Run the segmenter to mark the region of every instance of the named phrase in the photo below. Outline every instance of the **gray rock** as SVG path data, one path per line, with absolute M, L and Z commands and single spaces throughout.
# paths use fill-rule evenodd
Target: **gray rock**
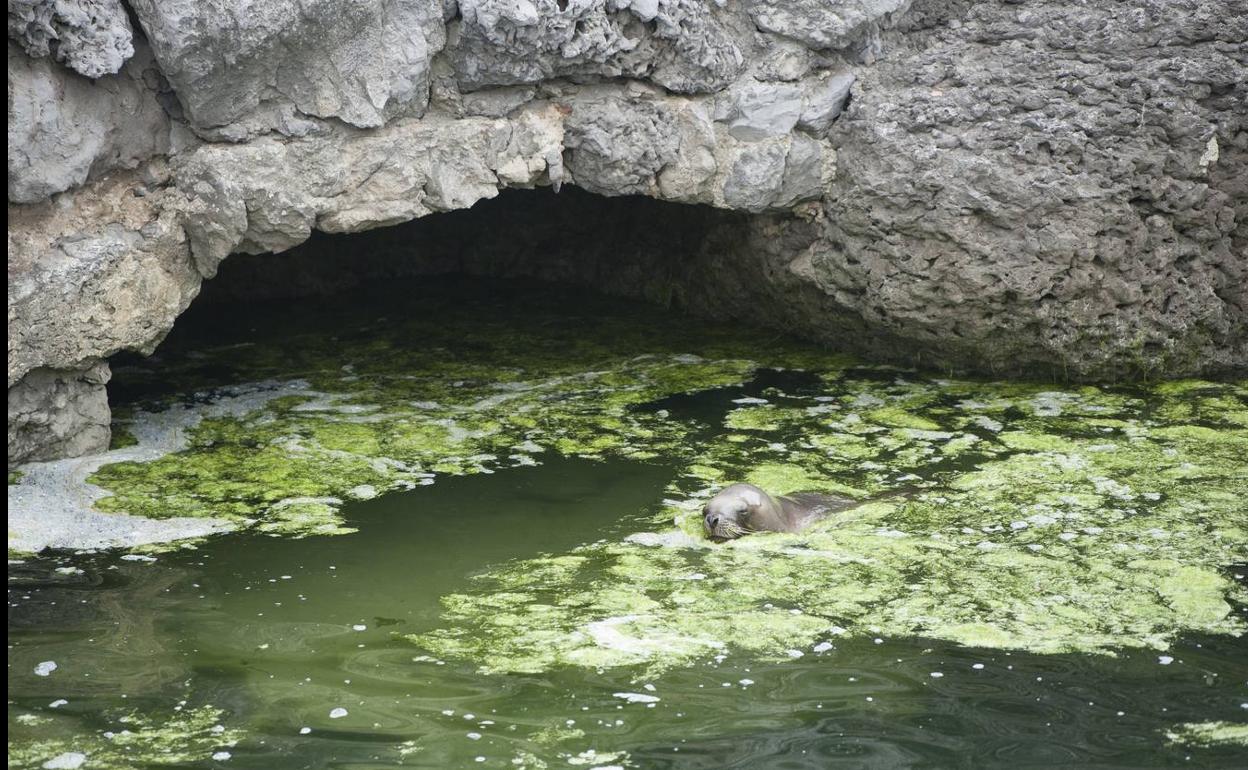
M 958 369 L 1087 379 L 1215 373 L 1248 363 L 1248 149 L 1246 133 L 1248 15 L 1241 0 L 1144 1 L 1133 6 L 1036 0 L 1023 5 L 937 0 L 697 2 L 693 0 L 427 0 L 323 0 L 297 12 L 283 4 L 134 0 L 179 105 L 168 122 L 153 108 L 164 86 L 140 50 L 118 74 L 89 83 L 46 59 L 32 61 L 10 44 L 10 189 L 12 200 L 45 202 L 9 206 L 9 387 L 38 371 L 83 372 L 118 350 L 150 351 L 228 254 L 288 250 L 315 231 L 357 232 L 473 205 L 505 188 L 574 184 L 601 195 L 642 195 L 724 209 L 679 245 L 682 301 L 694 312 L 727 318 L 753 307 L 753 318 L 883 359 Z M 628 267 L 639 297 L 674 291 L 656 251 Z M 17 41 L 35 44 L 42 4 L 18 4 Z M 567 258 L 551 275 L 602 275 Z M 45 443 L 63 453 L 78 446 L 48 428 Z M 483 252 L 474 270 L 507 262 Z
M 8 387 L 8 463 L 13 463 L 78 456 L 107 449 L 111 436 L 109 407 L 105 385 L 111 376 L 107 363 L 97 362 L 82 370 L 68 371 L 41 368 L 29 372 L 17 383 Z
M 763 53 L 754 71 L 754 76 L 761 81 L 771 81 L 792 82 L 805 77 L 819 63 L 820 58 L 809 49 L 795 41 L 779 38 L 772 43 L 769 50 Z
M 728 175 L 723 186 L 723 199 L 728 207 L 753 212 L 760 212 L 770 207 L 780 194 L 784 180 L 788 143 L 787 139 L 773 138 L 757 142 L 743 143 L 734 147 L 730 157 Z
M 200 271 L 211 276 L 221 258 L 232 252 L 259 253 L 285 250 L 307 239 L 314 228 L 325 232 L 356 232 L 410 220 L 434 212 L 465 208 L 506 186 L 523 187 L 562 179 L 562 113 L 552 105 L 536 103 L 509 118 L 398 120 L 372 132 L 340 127 L 313 136 L 283 141 L 271 136 L 236 145 L 205 144 L 179 156 L 173 163 L 177 189 L 185 196 L 185 227 Z
M 565 76 L 581 82 L 625 77 L 648 80 L 678 93 L 714 92 L 734 80 L 744 68 L 744 56 L 722 18 L 717 3 L 702 0 L 474 0 L 460 0 L 461 22 L 452 34 L 449 50 L 461 88 L 467 92 L 493 86 L 534 83 Z
M 1248 60 L 1232 55 L 1248 42 L 1248 16 L 1241 3 L 1213 2 L 1078 5 L 1049 0 L 1025 5 L 975 4 L 953 27 L 939 4 L 928 4 L 897 40 L 894 57 L 860 71 L 849 110 L 834 124 L 830 137 L 838 150 L 838 174 L 825 199 L 827 232 L 812 257 L 813 278 L 880 331 L 910 341 L 924 362 L 1005 373 L 1040 372 L 1060 377 L 1105 378 L 1190 374 L 1248 365 L 1248 225 L 1248 205 L 1243 170 L 1248 164 Z
M 675 117 L 663 102 L 620 95 L 615 89 L 603 90 L 575 100 L 567 120 L 564 144 L 569 151 L 568 167 L 573 181 L 584 189 L 606 195 L 651 194 L 657 187 L 657 176 L 662 168 L 675 160 L 679 148 Z
M 798 125 L 803 129 L 817 135 L 824 135 L 832 124 L 841 114 L 850 97 L 850 91 L 856 77 L 852 72 L 844 71 L 808 82 L 805 89 L 803 105 Z
M 658 173 L 658 197 L 666 200 L 690 203 L 715 203 L 715 178 L 720 169 L 720 162 L 716 154 L 719 147 L 710 105 L 707 100 L 673 100 L 670 111 L 675 120 L 676 153 Z
M 132 28 L 121 0 L 8 0 L 8 38 L 16 41 L 31 58 L 51 57 L 83 76 L 94 78 L 119 72 L 124 62 L 134 53 Z
M 8 384 L 10 388 L 33 369 L 82 370 L 121 350 L 151 352 L 197 293 L 202 279 L 192 264 L 180 219 L 181 196 L 165 188 L 140 197 L 133 193 L 145 185 L 138 171 L 120 173 L 65 194 L 48 203 L 10 208 L 8 233 L 9 269 L 8 296 Z
M 894 15 L 904 12 L 911 0 L 747 0 L 749 14 L 760 29 L 795 39 L 815 49 L 839 49 L 860 48 L 878 34 L 880 26 L 888 24 Z
M 162 82 L 149 53 L 143 45 L 118 75 L 107 75 L 92 81 L 60 67 L 47 58 L 30 59 L 10 41 L 8 55 L 9 120 L 8 127 L 8 200 L 23 203 L 37 202 L 116 168 L 132 168 L 150 157 L 169 151 L 169 121 L 151 85 Z
M 791 137 L 784 165 L 784 174 L 780 189 L 770 204 L 771 208 L 784 209 L 791 208 L 802 202 L 821 198 L 828 180 L 825 176 L 825 153 L 824 146 L 814 139 L 799 134 Z
M 429 60 L 445 43 L 442 4 L 425 0 L 326 0 L 314 3 L 238 3 L 231 0 L 132 0 L 131 4 L 152 45 L 163 72 L 173 86 L 190 122 L 208 135 L 236 141 L 266 130 L 278 130 L 299 135 L 308 131 L 304 117 L 335 118 L 355 126 L 378 126 L 396 114 L 421 114 L 428 101 Z
M 720 97 L 721 108 L 716 115 L 717 120 L 727 125 L 729 134 L 734 138 L 746 141 L 755 141 L 770 137 L 783 136 L 792 131 L 803 111 L 803 91 L 798 85 L 775 83 L 746 83 L 736 85 Z
M 493 118 L 503 117 L 532 100 L 536 93 L 536 89 L 531 87 L 509 87 L 484 90 L 462 95 L 462 104 L 465 114 Z

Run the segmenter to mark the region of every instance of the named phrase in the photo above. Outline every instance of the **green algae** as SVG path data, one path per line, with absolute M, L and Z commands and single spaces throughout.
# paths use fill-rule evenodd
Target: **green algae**
M 1248 724 L 1242 724 L 1220 721 L 1219 722 L 1183 723 L 1164 733 L 1171 744 L 1200 747 L 1227 746 L 1248 746 Z
M 219 752 L 236 746 L 243 738 L 242 731 L 222 725 L 223 711 L 209 706 L 176 710 L 166 718 L 132 712 L 110 719 L 110 729 L 89 733 L 78 732 L 69 737 L 58 735 L 57 721 L 46 717 L 37 721 L 18 720 L 19 729 L 11 730 L 8 741 L 9 768 L 43 768 L 45 764 L 67 754 L 85 756 L 84 767 L 117 770 L 139 767 L 178 767 L 206 762 Z
M 539 671 L 558 666 L 636 666 L 646 674 L 738 651 L 775 660 L 805 654 L 818 641 L 839 637 L 887 636 L 930 637 L 966 645 L 1045 652 L 1113 652 L 1132 647 L 1164 649 L 1182 632 L 1241 634 L 1247 629 L 1231 605 L 1248 597 L 1224 570 L 1248 557 L 1248 510 L 1239 496 L 1248 485 L 1248 469 L 1242 461 L 1248 436 L 1231 415 L 1200 425 L 1170 424 L 1157 417 L 1173 399 L 1238 398 L 1239 385 L 1210 383 L 1175 394 L 1109 392 L 1091 388 L 1059 392 L 1031 386 L 942 381 L 881 383 L 877 376 L 837 374 L 815 395 L 737 408 L 727 416 L 723 440 L 707 441 L 668 491 L 671 502 L 648 520 L 661 531 L 620 541 L 588 544 L 567 557 L 523 560 L 479 575 L 470 590 L 446 597 L 445 627 L 408 639 L 443 656 L 473 661 L 486 671 Z M 713 546 L 702 537 L 699 502 L 728 480 L 750 480 L 773 491 L 830 490 L 881 497 L 795 535 L 765 534 Z
M 465 660 L 491 672 L 537 672 L 560 666 L 629 667 L 648 672 L 737 652 L 785 660 L 830 637 L 921 636 L 981 647 L 1110 654 L 1131 646 L 1163 649 L 1182 632 L 1243 634 L 1244 622 L 1231 608 L 1246 597 L 1224 568 L 1248 558 L 1248 513 L 1245 509 L 1248 392 L 1243 383 L 1188 382 L 1130 389 L 929 379 L 889 367 L 869 367 L 764 335 L 689 322 L 670 324 L 652 313 L 598 312 L 568 317 L 535 305 L 486 307 L 456 298 L 429 315 L 389 316 L 341 327 L 335 336 L 306 333 L 219 347 L 163 363 L 160 372 L 202 403 L 240 382 L 276 383 L 273 397 L 253 409 L 205 418 L 187 431 L 187 447 L 157 460 L 107 464 L 90 479 L 109 493 L 97 507 L 147 516 L 222 516 L 266 535 L 349 534 L 339 512 L 345 501 L 433 482 L 440 475 L 469 475 L 540 463 L 544 455 L 661 460 L 678 470 L 662 505 L 637 516 L 635 535 L 490 568 L 445 600 L 442 627 L 407 638 L 441 657 Z M 869 501 L 798 535 L 760 535 L 716 546 L 704 539 L 698 510 L 718 487 L 745 479 L 774 492 L 827 491 Z M 802 369 L 815 384 L 739 399 L 709 426 L 668 402 L 674 396 L 740 386 L 763 369 Z M 160 403 L 143 403 L 128 418 L 136 436 Z
M 674 458 L 689 454 L 690 435 L 701 427 L 695 420 L 674 418 L 653 404 L 669 397 L 737 385 L 751 379 L 761 367 L 784 367 L 817 359 L 810 348 L 709 325 L 678 329 L 633 312 L 597 313 L 577 325 L 549 310 L 483 307 L 446 300 L 440 311 L 385 324 L 372 319 L 340 335 L 354 338 L 350 345 L 314 334 L 195 351 L 162 363 L 162 373 L 206 406 L 205 417 L 187 429 L 186 447 L 154 460 L 116 462 L 103 466 L 88 480 L 108 493 L 94 504 L 99 510 L 160 518 L 183 516 L 224 518 L 269 534 L 294 535 L 350 533 L 337 513 L 345 499 L 430 483 L 437 475 L 467 475 L 538 463 L 544 452 L 584 458 Z M 270 392 L 254 409 L 211 417 L 215 394 L 232 395 L 238 388 L 213 391 L 214 377 L 241 382 L 271 383 Z M 140 433 L 164 405 L 138 403 L 117 421 L 117 436 Z M 820 367 L 827 372 L 843 365 L 843 359 L 829 357 Z

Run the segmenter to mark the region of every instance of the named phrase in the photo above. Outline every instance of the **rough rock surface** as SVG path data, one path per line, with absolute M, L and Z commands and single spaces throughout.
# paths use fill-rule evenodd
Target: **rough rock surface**
M 637 195 L 734 211 L 739 218 L 704 230 L 700 241 L 645 246 L 690 268 L 688 307 L 699 312 L 764 322 L 882 358 L 956 369 L 1090 379 L 1213 373 L 1248 365 L 1248 109 L 1248 0 L 1118 2 L 925 0 L 459 0 L 321 0 L 300 4 L 131 0 L 144 36 L 133 40 L 120 5 L 97 0 L 10 3 L 9 387 L 27 404 L 54 403 L 95 442 L 65 443 L 71 427 L 30 413 L 9 460 L 100 448 L 97 401 L 104 385 L 70 373 L 87 372 L 118 350 L 151 351 L 229 253 L 289 250 L 316 231 L 357 232 L 469 206 L 506 188 L 574 185 L 605 196 Z
M 793 38 L 815 49 L 851 49 L 858 59 L 873 60 L 879 49 L 879 30 L 892 22 L 894 14 L 905 11 L 911 0 L 749 0 L 748 4 L 751 17 L 760 29 Z
M 92 79 L 119 72 L 123 64 L 135 52 L 132 43 L 133 31 L 125 9 L 119 0 L 8 0 L 8 33 L 11 40 L 16 40 L 31 58 L 51 57 L 80 74 Z
M 43 460 L 77 456 L 97 451 L 108 445 L 110 438 L 110 412 L 105 385 L 109 379 L 109 366 L 101 361 L 82 371 L 34 370 L 8 391 L 8 452 L 10 457 L 21 457 L 31 460 Z
M 355 126 L 380 126 L 389 117 L 408 110 L 421 114 L 427 101 L 430 56 L 442 47 L 445 36 L 441 4 L 425 0 L 316 0 L 310 3 L 239 3 L 232 0 L 131 0 L 131 4 L 150 40 L 162 70 L 171 83 L 191 124 L 215 137 L 235 140 L 275 128 L 296 136 L 314 128 L 311 118 L 335 118 Z
M 117 168 L 132 168 L 147 159 L 168 152 L 171 122 L 156 97 L 162 80 L 145 46 L 125 64 L 120 73 L 90 80 L 56 65 L 49 59 L 28 59 L 10 40 L 8 55 L 8 195 L 11 202 L 27 203 L 38 202 Z
M 462 21 L 451 46 L 451 56 L 460 86 L 466 91 L 492 86 L 535 83 L 563 76 L 578 80 L 625 77 L 644 79 L 678 93 L 713 92 L 730 84 L 744 68 L 744 57 L 720 10 L 724 3 L 705 0 L 459 0 Z
M 10 206 L 8 241 L 8 383 L 10 388 L 35 369 L 82 370 L 124 349 L 151 352 L 197 293 L 202 279 L 190 259 L 188 241 L 180 220 L 182 199 L 174 190 L 159 187 L 165 180 L 150 167 L 147 174 L 131 172 L 114 176 L 63 195 L 54 202 L 33 206 Z
M 1248 201 L 1244 179 L 1248 163 L 1248 2 L 1190 2 L 970 4 L 959 15 L 917 15 L 884 61 L 860 71 L 849 113 L 836 124 L 833 141 L 841 149 L 838 177 L 824 198 L 829 231 L 812 254 L 811 275 L 824 290 L 874 323 L 906 338 L 930 342 L 932 362 L 1008 372 L 1027 369 L 1098 378 L 1192 373 L 1248 364 Z

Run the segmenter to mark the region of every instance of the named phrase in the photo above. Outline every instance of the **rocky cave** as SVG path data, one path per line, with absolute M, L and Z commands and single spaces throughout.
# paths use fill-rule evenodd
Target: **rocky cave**
M 510 768 L 1244 766 L 1248 583 L 1248 0 L 8 0 L 8 150 L 9 766 L 23 769 L 428 767 Z
M 590 218 L 641 253 L 681 255 L 648 272 L 591 277 L 590 261 L 556 259 L 569 278 L 718 316 L 741 316 L 876 358 L 950 370 L 1086 381 L 1210 374 L 1241 368 L 1248 359 L 1244 293 L 1248 274 L 1244 176 L 1245 18 L 1216 2 L 1080 7 L 1057 1 L 1016 5 L 939 0 L 848 5 L 755 2 L 402 3 L 388 16 L 379 1 L 343 9 L 328 1 L 298 20 L 281 11 L 249 17 L 231 5 L 176 6 L 139 1 L 91 3 L 84 17 L 48 3 L 11 3 L 9 57 L 9 461 L 81 454 L 103 446 L 105 359 L 121 350 L 151 351 L 228 254 L 284 252 L 316 232 L 355 233 L 465 208 L 508 188 L 573 187 L 602 196 L 642 196 L 701 207 L 667 219 L 638 203 L 601 203 Z M 498 214 L 500 226 L 543 204 L 554 228 L 577 233 L 583 199 L 572 193 Z M 541 251 L 541 227 L 515 227 L 523 250 Z M 466 256 L 466 270 L 515 270 Z M 346 53 L 400 37 L 368 57 Z M 324 26 L 341 11 L 353 24 Z M 587 233 L 585 256 L 601 244 Z

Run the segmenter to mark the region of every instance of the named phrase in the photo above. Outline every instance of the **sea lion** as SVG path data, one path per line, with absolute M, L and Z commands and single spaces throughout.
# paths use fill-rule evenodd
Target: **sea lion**
M 734 539 L 751 533 L 767 531 L 782 532 L 796 532 L 825 515 L 841 511 L 857 505 L 859 501 L 825 494 L 804 492 L 774 497 L 752 484 L 738 483 L 721 490 L 703 508 L 703 523 L 711 538 L 717 540 Z

